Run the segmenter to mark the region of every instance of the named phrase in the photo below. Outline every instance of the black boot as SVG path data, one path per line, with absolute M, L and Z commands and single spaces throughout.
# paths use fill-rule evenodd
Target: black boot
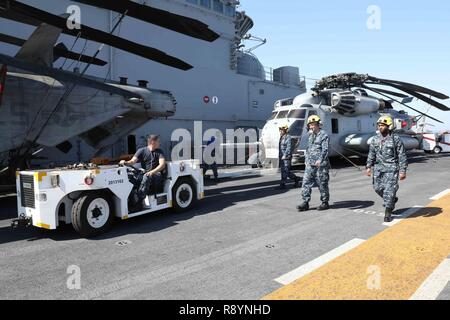
M 281 183 L 280 186 L 279 186 L 274 189 L 279 190 L 285 190 L 286 189 L 286 185 L 283 183 Z
M 294 188 L 298 188 L 299 186 L 300 180 L 298 177 L 296 180 L 295 178 L 294 187 Z
M 389 223 L 393 221 L 392 215 L 393 211 L 392 209 L 386 209 L 385 211 L 385 215 L 384 222 Z
M 323 202 L 318 208 L 317 210 L 320 211 L 324 211 L 329 209 L 329 203 L 327 202 Z
M 131 205 L 130 205 L 129 209 L 130 213 L 133 213 L 142 212 L 144 209 L 142 205 L 142 201 L 138 201 L 140 202 L 135 203 Z
M 301 205 L 297 206 L 297 210 L 300 212 L 304 212 L 309 210 L 309 204 L 305 202 L 304 201 Z

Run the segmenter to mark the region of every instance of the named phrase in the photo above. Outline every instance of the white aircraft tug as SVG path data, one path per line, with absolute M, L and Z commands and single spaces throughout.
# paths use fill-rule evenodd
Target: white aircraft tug
M 137 212 L 130 212 L 129 207 L 133 186 L 128 177 L 133 174 L 139 174 L 139 170 L 134 167 L 82 165 L 50 170 L 25 171 L 17 172 L 16 177 L 18 208 L 18 218 L 12 222 L 12 227 L 23 226 L 33 226 L 52 230 L 64 224 L 72 224 L 75 230 L 84 237 L 94 236 L 103 233 L 110 227 L 114 217 L 124 220 L 138 216 L 159 211 L 170 208 L 177 212 L 183 212 L 192 208 L 196 201 L 204 198 L 204 188 L 202 171 L 198 160 L 167 162 L 167 177 L 161 187 L 152 191 L 145 201 L 145 208 Z

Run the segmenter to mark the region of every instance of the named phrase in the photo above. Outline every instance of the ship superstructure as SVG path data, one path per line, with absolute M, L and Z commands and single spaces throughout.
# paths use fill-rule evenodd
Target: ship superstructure
M 93 66 L 88 70 L 91 75 L 119 81 L 130 84 L 139 84 L 153 89 L 170 90 L 177 102 L 175 115 L 168 119 L 153 119 L 137 130 L 124 136 L 113 136 L 105 142 L 105 138 L 100 145 L 95 137 L 102 135 L 102 128 L 98 127 L 84 136 L 85 140 L 75 137 L 69 141 L 73 146 L 66 154 L 55 148 L 47 148 L 39 154 L 55 163 L 87 161 L 94 156 L 116 157 L 122 154 L 133 153 L 137 147 L 145 144 L 145 136 L 150 133 L 161 134 L 163 149 L 169 154 L 175 143 L 171 141 L 172 131 L 183 128 L 194 134 L 194 122 L 201 121 L 202 132 L 214 128 L 224 132 L 228 129 L 248 128 L 261 129 L 273 110 L 274 101 L 288 97 L 293 97 L 305 92 L 305 80 L 301 78 L 298 67 L 287 66 L 276 68 L 266 68 L 251 51 L 245 51 L 243 43 L 254 23 L 248 15 L 238 9 L 239 1 L 207 0 L 151 0 L 144 3 L 150 6 L 202 21 L 221 36 L 212 43 L 190 37 L 128 17 L 124 19 L 116 33 L 121 37 L 140 43 L 157 43 L 158 49 L 179 58 L 193 66 L 191 70 L 181 71 L 108 46 L 103 49 L 98 58 L 107 62 L 106 66 Z M 72 1 L 22 0 L 22 2 L 59 15 L 66 12 L 70 5 L 79 5 L 83 24 L 109 32 L 118 18 L 118 13 Z M 32 27 L 5 19 L 0 19 L 0 28 L 15 36 L 23 38 L 32 32 Z M 73 46 L 74 51 L 92 54 L 100 44 L 80 39 Z M 17 51 L 16 47 L 1 43 L 0 52 L 13 55 Z M 70 70 L 82 66 L 78 63 L 65 63 L 64 68 Z M 61 40 L 69 46 L 74 42 L 73 38 L 62 36 Z M 136 1 L 142 5 L 145 1 Z

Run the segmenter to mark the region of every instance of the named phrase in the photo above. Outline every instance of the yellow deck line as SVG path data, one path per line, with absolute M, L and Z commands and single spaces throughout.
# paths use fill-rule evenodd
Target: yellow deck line
M 354 249 L 305 276 L 262 298 L 268 300 L 308 300 L 312 299 L 327 300 L 370 300 L 374 299 L 397 300 L 405 300 L 410 298 L 433 271 L 438 267 L 440 263 L 450 255 L 450 194 L 432 203 L 427 207 L 419 210 L 416 214 L 392 227 L 383 231 Z

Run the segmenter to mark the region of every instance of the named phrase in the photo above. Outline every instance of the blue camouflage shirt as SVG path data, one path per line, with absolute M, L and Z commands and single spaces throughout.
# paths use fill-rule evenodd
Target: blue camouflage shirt
M 392 134 L 385 137 L 384 138 L 379 132 L 372 140 L 367 161 L 367 168 L 372 168 L 372 167 L 381 172 L 395 172 L 399 171 L 402 173 L 406 173 L 408 166 L 406 151 L 403 143 L 398 135 Z
M 328 165 L 329 141 L 329 137 L 325 131 L 321 130 L 316 134 L 314 133 L 309 133 L 308 141 L 308 145 L 306 150 L 305 165 L 315 165 L 316 162 L 319 161 L 321 162 L 321 166 Z
M 287 159 L 288 159 L 292 156 L 293 142 L 291 137 L 288 133 L 280 138 L 279 145 L 279 158 L 282 159 L 283 157 Z

